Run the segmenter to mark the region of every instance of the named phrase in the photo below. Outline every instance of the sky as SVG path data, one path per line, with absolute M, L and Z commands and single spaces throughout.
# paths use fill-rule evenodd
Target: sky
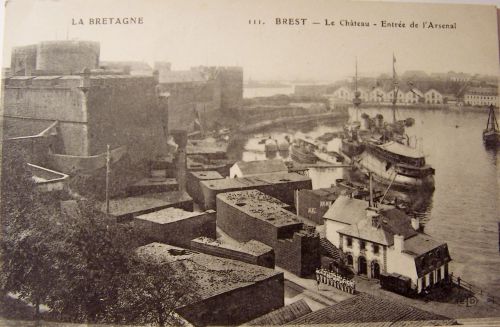
M 471 73 L 499 75 L 499 53 L 495 4 L 498 0 L 483 0 L 493 5 L 459 5 L 395 3 L 387 2 L 359 2 L 331 0 L 256 0 L 252 1 L 236 0 L 8 0 L 5 11 L 3 66 L 10 66 L 10 49 L 14 46 L 33 44 L 41 41 L 73 39 L 99 41 L 101 45 L 101 60 L 132 60 L 145 61 L 151 64 L 155 61 L 170 61 L 173 69 L 187 69 L 192 66 L 203 65 L 243 66 L 246 79 L 305 79 L 323 81 L 345 78 L 353 75 L 357 56 L 359 76 L 371 76 L 381 73 L 392 73 L 393 52 L 396 58 L 396 67 L 399 72 L 407 70 L 423 70 L 429 72 L 461 71 Z M 89 19 L 104 17 L 143 17 L 144 25 L 89 25 Z M 275 25 L 276 18 L 307 18 L 306 26 Z M 454 30 L 421 29 L 422 22 L 445 24 L 457 23 Z M 338 25 L 341 19 L 370 23 L 371 27 L 344 27 Z M 394 23 L 404 22 L 407 28 L 381 28 L 381 20 Z M 248 24 L 252 19 L 259 19 L 266 24 L 256 25 Z M 411 22 L 419 23 L 419 28 L 408 28 Z M 337 26 L 326 26 L 326 20 L 335 22 Z M 81 18 L 85 25 L 73 25 Z

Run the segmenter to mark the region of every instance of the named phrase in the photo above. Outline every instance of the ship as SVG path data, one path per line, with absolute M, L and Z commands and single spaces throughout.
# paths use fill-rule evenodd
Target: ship
M 493 105 L 490 105 L 489 110 L 488 120 L 486 126 L 486 127 L 483 131 L 483 141 L 485 145 L 491 146 L 495 146 L 500 143 L 500 132 L 496 118 L 495 113 L 495 109 Z
M 426 163 L 425 155 L 417 149 L 409 146 L 409 139 L 405 132 L 405 127 L 414 123 L 412 118 L 397 122 L 395 113 L 398 90 L 398 83 L 396 77 L 395 64 L 396 60 L 393 55 L 393 83 L 394 87 L 392 104 L 393 124 L 385 124 L 370 131 L 361 131 L 359 122 L 352 123 L 344 128 L 345 132 L 341 147 L 341 152 L 354 166 L 367 175 L 372 175 L 377 182 L 404 190 L 423 189 L 434 190 L 434 169 Z M 353 101 L 357 111 L 361 102 L 358 94 L 356 82 L 355 97 Z M 357 82 L 357 68 L 356 70 L 356 80 Z
M 329 163 L 334 164 L 343 163 L 344 159 L 340 154 L 334 151 L 328 151 L 326 147 L 327 146 L 321 146 L 314 150 L 313 152 L 319 160 Z
M 315 141 L 307 137 L 302 137 L 300 136 L 295 138 L 291 150 L 291 158 L 296 161 L 301 163 L 312 164 L 316 163 L 318 159 L 314 152 L 318 150 L 318 146 Z

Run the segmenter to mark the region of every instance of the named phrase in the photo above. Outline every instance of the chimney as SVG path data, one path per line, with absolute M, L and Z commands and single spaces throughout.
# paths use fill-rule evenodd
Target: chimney
M 380 216 L 375 208 L 367 208 L 366 210 L 366 214 L 367 218 L 371 220 L 371 223 L 372 227 L 377 228 L 380 226 Z
M 411 224 L 413 229 L 417 231 L 419 231 L 420 227 L 419 218 L 415 217 L 414 217 L 412 218 L 411 219 Z
M 394 236 L 394 248 L 396 253 L 401 253 L 404 249 L 404 236 L 402 235 L 397 234 L 395 235 Z
M 159 70 L 154 70 L 153 73 L 153 77 L 155 81 L 156 84 L 159 84 L 160 77 L 160 73 Z

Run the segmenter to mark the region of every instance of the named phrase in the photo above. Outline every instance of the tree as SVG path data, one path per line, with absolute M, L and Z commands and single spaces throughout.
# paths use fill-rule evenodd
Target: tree
M 37 191 L 31 174 L 28 169 L 22 152 L 17 149 L 5 146 L 3 150 L 1 196 L 1 215 L 2 237 L 0 245 L 2 258 L 1 283 L 3 295 L 9 292 L 17 293 L 22 299 L 35 305 L 35 318 L 39 317 L 39 306 L 47 297 L 53 282 L 50 276 L 51 266 L 50 246 L 51 228 L 56 219 L 57 213 L 52 206 L 48 205 L 42 195 Z
M 163 263 L 149 262 L 135 257 L 130 261 L 131 265 L 130 273 L 126 277 L 125 282 L 118 295 L 119 301 L 119 307 L 115 311 L 115 315 L 121 318 L 120 322 L 124 322 L 142 324 L 152 324 L 160 326 L 182 325 L 182 319 L 175 313 L 175 309 L 181 305 L 195 299 L 197 284 L 191 272 L 181 263 Z
M 129 271 L 128 261 L 131 252 L 138 242 L 138 238 L 130 226 L 118 224 L 100 212 L 95 209 L 95 205 L 91 200 L 77 201 L 74 212 L 64 213 L 60 228 L 65 236 L 53 242 L 53 267 L 56 272 L 54 275 L 58 286 L 51 294 L 47 302 L 53 314 L 60 319 L 64 320 L 93 323 L 115 320 L 109 313 L 109 308 L 117 305 L 117 295 L 119 290 L 123 285 L 123 276 L 127 275 Z

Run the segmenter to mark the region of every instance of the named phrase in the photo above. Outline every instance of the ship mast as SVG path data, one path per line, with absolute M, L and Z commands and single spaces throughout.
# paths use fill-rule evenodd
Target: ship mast
M 489 130 L 497 131 L 499 129 L 495 114 L 495 110 L 493 105 L 490 105 L 490 108 L 486 129 Z
M 359 116 L 358 118 L 359 112 L 359 105 L 361 104 L 360 93 L 358 90 L 358 78 L 357 61 L 357 57 L 355 57 L 355 87 L 353 103 L 355 107 L 356 111 L 356 121 L 359 121 Z
M 396 123 L 396 107 L 398 92 L 399 91 L 398 87 L 398 83 L 396 77 L 396 72 L 395 67 L 396 59 L 394 53 L 393 54 L 393 64 L 392 62 L 393 68 L 393 78 L 392 76 L 393 82 L 393 88 L 394 86 L 393 93 L 393 98 L 392 105 L 393 103 L 392 109 L 393 119 L 393 123 Z

